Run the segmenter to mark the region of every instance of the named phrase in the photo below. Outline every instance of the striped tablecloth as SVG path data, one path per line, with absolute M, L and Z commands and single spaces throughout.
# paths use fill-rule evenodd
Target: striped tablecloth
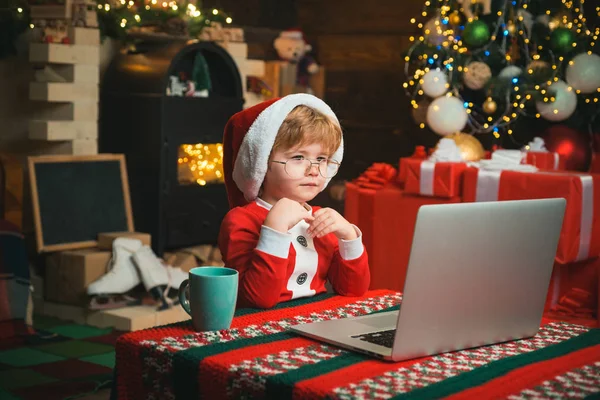
M 125 334 L 117 341 L 115 383 L 112 396 L 118 399 L 212 399 L 241 398 L 304 399 L 331 398 L 337 399 L 438 398 L 572 398 L 600 397 L 600 330 L 572 324 L 543 320 L 539 333 L 533 338 L 397 363 L 384 362 L 289 333 L 289 327 L 299 323 L 362 315 L 384 310 L 396 309 L 401 301 L 401 294 L 379 289 L 358 298 L 325 295 L 284 303 L 271 310 L 239 310 L 229 330 L 195 333 L 188 322 Z

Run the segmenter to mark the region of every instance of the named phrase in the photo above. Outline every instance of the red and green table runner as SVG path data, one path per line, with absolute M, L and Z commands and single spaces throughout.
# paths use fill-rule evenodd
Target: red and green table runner
M 600 330 L 562 322 L 554 322 L 544 319 L 539 333 L 532 338 L 396 363 L 385 362 L 296 335 L 288 329 L 298 323 L 335 319 L 397 309 L 401 301 L 401 294 L 385 290 L 376 290 L 359 297 L 345 297 L 329 294 L 283 303 L 271 310 L 239 309 L 229 330 L 209 332 L 194 332 L 190 321 L 126 334 L 118 340 L 116 348 L 116 380 L 112 398 L 123 399 L 215 399 L 238 398 L 295 399 L 354 399 L 375 398 L 379 399 L 496 398 L 600 398 Z

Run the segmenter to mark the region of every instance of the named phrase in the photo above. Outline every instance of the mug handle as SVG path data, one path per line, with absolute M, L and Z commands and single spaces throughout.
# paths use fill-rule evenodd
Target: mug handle
M 186 292 L 188 292 L 189 283 L 189 279 L 185 279 L 180 285 L 178 295 L 180 304 L 185 311 L 191 316 L 192 316 L 190 307 L 189 300 L 187 297 Z

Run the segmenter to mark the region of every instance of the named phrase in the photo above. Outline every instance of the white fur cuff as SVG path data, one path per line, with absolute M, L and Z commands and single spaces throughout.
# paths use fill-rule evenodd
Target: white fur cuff
M 288 258 L 291 242 L 291 235 L 288 233 L 283 233 L 263 225 L 261 229 L 259 240 L 256 249 L 268 254 L 281 258 Z
M 339 247 L 339 251 L 342 258 L 347 261 L 353 260 L 358 258 L 363 255 L 364 250 L 364 246 L 362 242 L 362 233 L 358 227 L 354 225 L 352 225 L 356 232 L 358 236 L 356 239 L 351 240 L 347 240 L 339 239 L 338 241 Z

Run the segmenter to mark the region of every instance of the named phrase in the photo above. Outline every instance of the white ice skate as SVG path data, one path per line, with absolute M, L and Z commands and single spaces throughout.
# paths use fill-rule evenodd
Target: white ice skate
M 139 304 L 139 300 L 125 294 L 141 282 L 140 277 L 131 257 L 133 253 L 142 247 L 142 243 L 139 239 L 125 238 L 118 238 L 113 241 L 112 256 L 108 265 L 108 272 L 87 287 L 87 294 L 93 297 L 90 304 L 90 309 L 116 308 L 134 304 Z
M 161 302 L 159 309 L 163 309 L 168 308 L 174 304 L 174 300 L 169 297 L 168 294 L 170 288 L 178 288 L 177 283 L 181 283 L 186 278 L 182 278 L 183 272 L 179 269 L 164 265 L 161 261 L 155 254 L 149 246 L 143 246 L 134 253 L 132 258 L 139 271 L 142 282 L 146 290 L 152 295 L 154 299 Z

